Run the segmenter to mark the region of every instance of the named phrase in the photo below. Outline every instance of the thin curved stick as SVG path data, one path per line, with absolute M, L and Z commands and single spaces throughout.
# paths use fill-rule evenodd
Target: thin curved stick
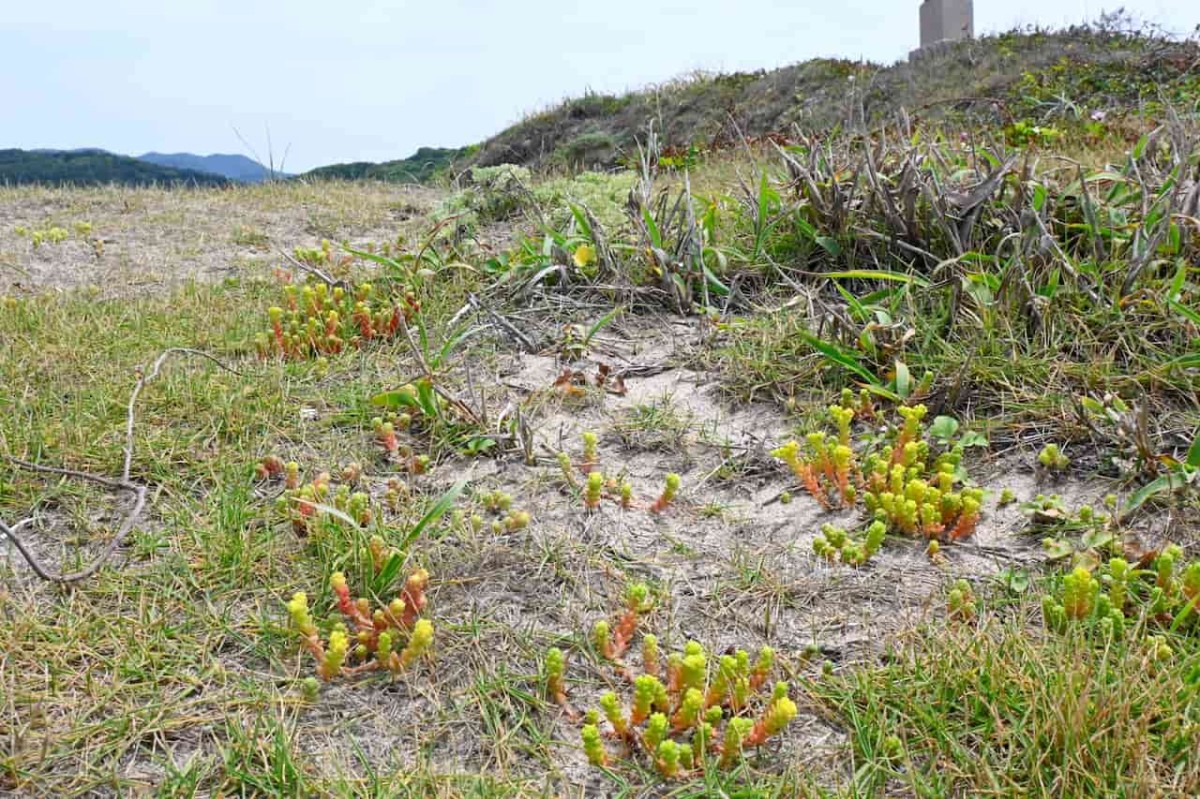
M 92 576 L 104 565 L 129 534 L 140 518 L 146 503 L 146 487 L 133 482 L 130 476 L 132 467 L 136 403 L 145 384 L 157 377 L 165 360 L 176 354 L 197 356 L 211 361 L 224 370 L 236 375 L 241 375 L 208 353 L 187 348 L 169 348 L 160 353 L 148 372 L 140 365 L 134 368 L 137 379 L 127 404 L 126 437 L 121 477 L 117 479 L 71 469 L 41 465 L 10 456 L 4 456 L 7 461 L 20 468 L 41 473 L 52 474 L 88 481 L 114 489 L 133 493 L 134 501 L 117 532 L 98 556 L 83 569 L 67 574 L 50 572 L 27 547 L 18 535 L 22 528 L 34 524 L 35 517 L 26 518 L 11 526 L 0 520 L 0 534 L 10 540 L 35 573 L 44 580 L 63 584 L 76 582 Z

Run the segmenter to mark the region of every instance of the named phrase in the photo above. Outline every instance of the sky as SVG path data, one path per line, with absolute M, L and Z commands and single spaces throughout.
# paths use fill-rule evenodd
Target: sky
M 379 161 L 405 157 L 421 146 L 459 146 L 480 141 L 530 113 L 586 91 L 623 92 L 700 70 L 765 70 L 823 55 L 891 62 L 902 58 L 917 44 L 919 0 L 561 0 L 430 0 L 402 2 L 306 0 L 4 0 L 0 20 L 0 147 L 70 148 L 92 146 L 119 152 L 249 152 L 237 133 L 265 160 L 269 133 L 277 165 L 286 147 L 288 172 L 342 161 Z M 1101 0 L 974 0 L 977 34 L 1031 24 L 1057 26 L 1083 21 L 1118 6 L 1182 35 L 1200 25 L 1200 4 L 1190 0 L 1133 0 L 1105 5 Z

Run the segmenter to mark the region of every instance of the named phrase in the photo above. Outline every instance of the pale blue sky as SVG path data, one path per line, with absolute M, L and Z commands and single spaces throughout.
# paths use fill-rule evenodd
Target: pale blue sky
M 244 152 L 233 132 L 235 126 L 265 155 L 265 128 L 270 128 L 277 152 L 290 142 L 289 172 L 336 161 L 383 160 L 406 156 L 419 146 L 456 146 L 481 140 L 527 113 L 587 90 L 618 91 L 661 81 L 695 70 L 743 70 L 781 66 L 815 56 L 841 56 L 889 62 L 903 57 L 916 42 L 919 0 L 596 0 L 576 3 L 551 0 L 438 0 L 434 2 L 363 2 L 228 0 L 3 0 L 0 33 L 0 147 L 98 147 L 135 154 L 145 151 Z M 1076 22 L 1122 4 L 1087 0 L 975 0 L 978 33 L 1032 23 L 1051 25 Z M 1200 24 L 1200 4 L 1192 0 L 1127 0 L 1126 9 L 1182 34 Z

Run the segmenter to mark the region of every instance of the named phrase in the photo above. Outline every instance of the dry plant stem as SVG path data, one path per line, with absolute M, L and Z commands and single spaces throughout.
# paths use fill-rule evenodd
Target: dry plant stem
M 519 329 L 473 293 L 468 295 L 468 304 L 478 312 L 482 311 L 499 327 L 506 333 L 527 353 L 537 353 L 540 348 Z
M 127 404 L 126 429 L 123 466 L 120 479 L 115 479 L 80 471 L 37 464 L 10 456 L 5 456 L 10 463 L 27 470 L 85 480 L 117 490 L 131 492 L 134 497 L 133 503 L 117 532 L 104 549 L 89 565 L 78 571 L 64 574 L 51 572 L 30 552 L 18 535 L 21 529 L 33 523 L 35 518 L 24 519 L 11 526 L 0 520 L 0 532 L 11 541 L 33 570 L 42 580 L 64 584 L 77 582 L 92 576 L 103 566 L 132 530 L 143 512 L 146 502 L 147 488 L 131 481 L 136 403 L 145 384 L 157 377 L 164 362 L 172 355 L 190 355 L 208 359 L 221 368 L 234 374 L 240 374 L 209 354 L 188 348 L 170 348 L 161 352 L 147 373 L 141 365 L 135 368 L 137 379 Z
M 331 288 L 340 287 L 348 291 L 352 289 L 351 285 L 347 281 L 335 279 L 323 271 L 315 267 L 305 264 L 298 259 L 290 255 L 281 249 L 277 249 L 278 254 L 295 267 L 305 273 L 312 274 Z

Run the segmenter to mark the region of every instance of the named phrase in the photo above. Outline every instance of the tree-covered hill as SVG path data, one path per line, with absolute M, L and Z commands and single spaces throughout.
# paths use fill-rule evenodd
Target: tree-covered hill
M 134 158 L 93 149 L 70 151 L 29 151 L 18 149 L 0 150 L 0 184 L 99 185 L 103 184 L 144 185 L 160 184 L 207 185 L 221 186 L 230 183 L 225 177 L 215 174 L 158 165 Z
M 379 163 L 361 162 L 335 164 L 317 168 L 303 174 L 302 178 L 321 179 L 366 180 L 407 183 L 426 183 L 446 173 L 454 163 L 464 159 L 474 152 L 475 147 L 459 148 L 444 148 L 422 147 L 411 156 L 403 159 Z

